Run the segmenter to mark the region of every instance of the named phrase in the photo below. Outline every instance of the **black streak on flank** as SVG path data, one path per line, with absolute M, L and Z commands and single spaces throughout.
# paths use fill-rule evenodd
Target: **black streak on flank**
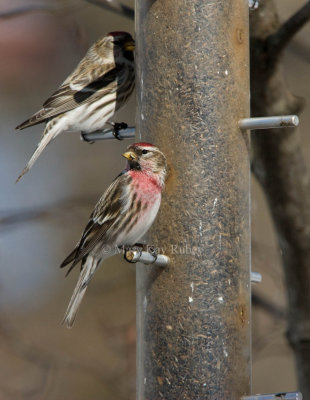
M 133 217 L 134 217 L 135 213 L 136 212 L 130 212 L 130 213 L 120 225 L 119 228 L 119 232 L 125 230 L 127 228 L 128 224 L 130 224 Z
M 137 223 L 140 216 L 138 215 L 137 214 L 133 221 L 129 224 L 128 225 L 126 231 L 126 233 L 129 233 L 132 229 Z
M 136 208 L 136 213 L 139 213 L 141 209 L 141 200 L 138 200 Z

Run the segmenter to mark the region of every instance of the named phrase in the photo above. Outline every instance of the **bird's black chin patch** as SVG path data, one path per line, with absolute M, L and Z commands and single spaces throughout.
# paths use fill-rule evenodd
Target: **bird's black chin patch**
M 134 59 L 134 55 L 132 51 L 124 51 L 123 54 L 124 57 L 130 61 L 132 61 L 133 63 Z
M 128 162 L 129 166 L 129 169 L 132 170 L 141 170 L 140 164 L 136 161 L 130 161 Z

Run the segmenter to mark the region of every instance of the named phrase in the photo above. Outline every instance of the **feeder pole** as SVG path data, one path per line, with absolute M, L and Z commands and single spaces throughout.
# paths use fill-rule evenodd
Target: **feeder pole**
M 148 245 L 159 246 L 159 253 L 170 257 L 168 267 L 139 264 L 137 268 L 137 400 L 239 400 L 242 395 L 250 394 L 250 232 L 249 133 L 239 128 L 238 121 L 249 116 L 249 55 L 248 0 L 136 0 L 136 63 L 137 101 L 136 140 L 155 144 L 164 152 L 169 162 L 170 173 L 159 214 L 148 236 Z

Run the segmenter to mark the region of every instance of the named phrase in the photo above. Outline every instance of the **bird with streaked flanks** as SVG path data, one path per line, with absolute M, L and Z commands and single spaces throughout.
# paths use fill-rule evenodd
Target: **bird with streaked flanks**
M 62 132 L 71 131 L 81 131 L 88 133 L 103 129 L 118 110 L 126 103 L 134 88 L 135 83 L 134 62 L 134 56 L 133 52 L 135 47 L 134 41 L 131 35 L 125 32 L 111 32 L 106 36 L 94 43 L 90 48 L 83 59 L 55 93 L 43 104 L 43 108 L 26 121 L 16 127 L 16 129 L 23 129 L 44 122 L 46 125 L 41 140 L 28 163 L 18 178 L 17 183 L 24 174 L 28 172 L 49 142 Z M 115 128 L 116 138 L 118 127 L 124 124 L 111 123 Z
M 124 247 L 130 247 L 136 244 L 150 228 L 158 212 L 161 201 L 161 195 L 167 176 L 167 163 L 164 154 L 156 147 L 148 143 L 137 143 L 129 146 L 123 156 L 128 160 L 126 169 L 114 180 L 97 203 L 92 213 L 80 240 L 75 248 L 63 262 L 61 268 L 71 264 L 66 275 L 81 261 L 81 271 L 63 321 L 69 328 L 73 325 L 77 312 L 91 278 L 103 259 L 115 254 L 116 249 Z

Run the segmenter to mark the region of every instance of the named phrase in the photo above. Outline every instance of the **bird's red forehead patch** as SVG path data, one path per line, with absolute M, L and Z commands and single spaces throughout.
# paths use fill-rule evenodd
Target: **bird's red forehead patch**
M 120 31 L 112 31 L 114 32 L 110 32 L 109 31 L 108 36 L 118 37 L 116 36 L 131 36 L 128 32 Z
M 135 143 L 129 146 L 130 147 L 155 147 L 154 145 L 146 142 L 141 142 L 139 143 Z

